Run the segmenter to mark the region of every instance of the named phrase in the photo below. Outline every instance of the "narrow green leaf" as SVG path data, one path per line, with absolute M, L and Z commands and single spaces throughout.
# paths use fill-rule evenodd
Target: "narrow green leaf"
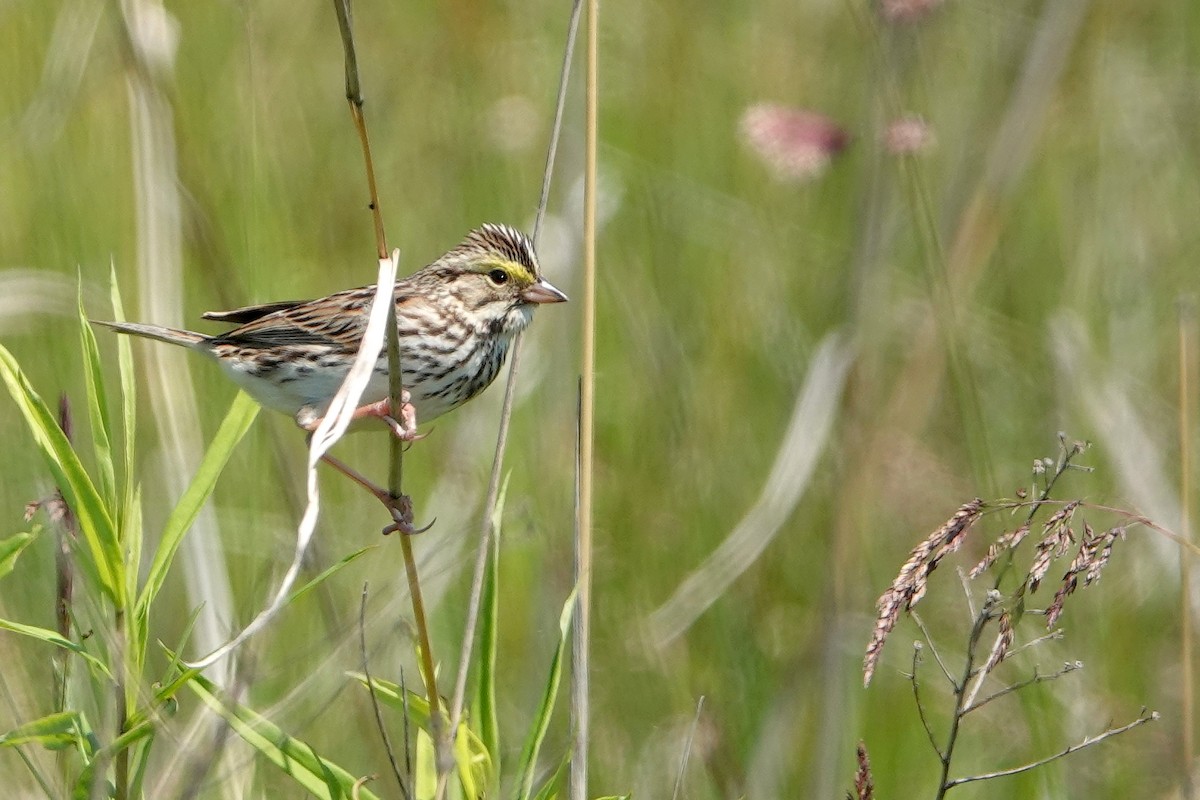
M 40 526 L 35 526 L 31 532 L 18 533 L 10 537 L 0 540 L 0 578 L 10 573 L 14 568 L 17 560 L 20 555 L 41 530 Z
M 479 720 L 480 737 L 491 755 L 497 776 L 500 774 L 500 740 L 496 700 L 496 671 L 497 657 L 499 593 L 498 573 L 501 526 L 510 473 L 506 474 L 500 490 L 492 519 L 491 551 L 486 565 L 481 600 L 480 656 L 476 695 L 476 709 Z
M 229 704 L 219 696 L 214 685 L 199 675 L 194 675 L 188 685 L 202 701 L 228 722 L 231 728 L 253 748 L 280 768 L 308 792 L 322 800 L 377 800 L 377 796 L 363 786 L 356 786 L 357 778 L 346 770 L 320 756 L 307 744 L 292 737 L 253 710 L 237 704 Z
M 12 747 L 32 743 L 40 744 L 52 750 L 62 749 L 76 743 L 78 736 L 78 722 L 79 712 L 72 711 L 55 713 L 26 723 L 0 736 L 0 747 Z
M 535 797 L 535 800 L 555 800 L 558 796 L 558 788 L 561 782 L 564 773 L 571 760 L 572 750 L 567 748 L 554 772 L 545 782 Z
M 35 626 L 28 625 L 0 618 L 0 630 L 6 630 L 36 639 L 70 651 L 82 657 L 92 666 L 109 679 L 112 680 L 112 674 L 104 663 L 88 652 L 78 643 L 64 637 L 55 631 Z
M 139 589 L 140 566 L 143 543 L 143 527 L 140 485 L 134 485 L 132 493 L 132 500 L 127 500 L 121 514 L 120 528 L 127 555 L 126 576 L 126 596 L 137 598 Z M 144 666 L 149 638 L 149 615 L 139 615 L 135 606 L 134 613 L 130 615 L 131 623 L 129 627 L 130 640 L 129 644 L 130 652 L 135 656 L 136 671 L 139 675 Z
M 560 637 L 552 661 L 543 697 L 521 755 L 518 773 L 521 777 L 517 796 L 522 800 L 530 800 L 536 769 L 537 757 L 549 726 L 561 679 L 564 656 L 569 639 L 577 591 L 577 587 L 572 591 L 564 604 L 559 623 Z
M 80 279 L 77 299 L 80 329 L 80 337 L 87 398 L 88 412 L 100 491 L 109 509 L 117 509 L 115 475 L 111 447 L 111 425 L 108 412 L 108 399 L 96 337 L 84 309 L 82 280 Z
M 257 415 L 259 407 L 246 393 L 238 392 L 216 435 L 204 456 L 195 476 L 167 520 L 137 604 L 139 613 L 147 612 L 161 587 L 183 538 L 211 493 L 234 448 L 240 441 Z
M 487 791 L 498 778 L 491 756 L 480 737 L 462 721 L 455 739 L 455 759 L 460 781 L 468 797 L 486 796 Z M 405 710 L 404 695 L 399 684 L 372 677 L 371 684 L 380 703 L 394 709 L 403 714 Z M 422 731 L 430 731 L 430 712 L 427 699 L 409 690 L 407 704 L 407 711 L 410 722 Z M 346 673 L 366 686 L 366 676 L 361 673 Z
M 380 545 L 368 545 L 345 556 L 313 578 L 291 594 L 284 602 L 285 606 L 297 600 L 339 571 L 369 551 L 375 549 Z
M 123 438 L 124 442 L 123 467 L 124 473 L 124 497 L 120 512 L 123 530 L 129 535 L 126 526 L 132 514 L 137 513 L 140 534 L 140 509 L 135 510 L 137 483 L 135 479 L 136 384 L 131 341 L 129 336 L 117 336 L 117 343 L 119 376 L 121 385 Z M 114 262 L 110 267 L 110 296 L 115 321 L 126 321 L 117 281 Z M 140 546 L 133 552 L 140 553 Z
M 56 482 L 68 504 L 75 513 L 94 566 L 94 574 L 102 589 L 114 602 L 117 607 L 124 607 L 123 560 L 112 519 L 98 492 L 61 429 L 54 415 L 31 386 L 11 353 L 0 345 L 0 375 L 23 416 Z

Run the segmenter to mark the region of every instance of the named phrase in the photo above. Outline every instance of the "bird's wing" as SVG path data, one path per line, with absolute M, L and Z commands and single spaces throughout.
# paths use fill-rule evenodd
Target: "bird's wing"
M 242 315 L 249 321 L 217 338 L 222 342 L 254 346 L 295 345 L 318 345 L 349 351 L 357 349 L 363 333 L 375 287 L 368 286 L 343 291 L 315 300 L 298 303 L 279 303 L 277 309 L 259 315 L 254 312 L 259 308 L 269 309 L 271 305 L 238 310 L 230 313 Z M 408 300 L 409 294 L 397 285 L 396 302 L 400 307 Z
M 236 309 L 225 311 L 213 311 L 202 313 L 202 319 L 241 325 L 255 321 L 267 315 L 286 310 L 302 305 L 312 301 L 280 301 L 271 303 L 241 307 Z

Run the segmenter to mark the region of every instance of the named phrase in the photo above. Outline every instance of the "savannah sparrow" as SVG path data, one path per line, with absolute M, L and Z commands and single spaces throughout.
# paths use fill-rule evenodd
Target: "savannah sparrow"
M 506 225 L 484 224 L 438 260 L 394 284 L 404 395 L 402 422 L 391 417 L 386 349 L 379 359 L 355 418 L 382 418 L 401 438 L 414 439 L 417 418 L 426 422 L 463 404 L 487 388 L 499 372 L 515 334 L 530 323 L 534 305 L 567 301 L 567 296 L 542 277 L 532 243 L 524 234 Z M 367 286 L 308 301 L 287 301 L 204 314 L 203 318 L 240 326 L 216 336 L 148 324 L 100 322 L 116 331 L 180 345 L 206 354 L 261 405 L 294 416 L 300 427 L 314 431 L 347 373 L 362 339 L 375 286 Z

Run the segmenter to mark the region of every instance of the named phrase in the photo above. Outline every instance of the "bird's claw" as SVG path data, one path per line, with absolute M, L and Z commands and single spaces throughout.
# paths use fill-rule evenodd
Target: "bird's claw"
M 393 518 L 393 522 L 382 530 L 383 536 L 396 532 L 406 535 L 414 535 L 422 533 L 430 529 L 437 519 L 420 528 L 414 527 L 414 517 L 413 504 L 410 496 L 402 494 L 398 496 L 392 496 L 389 502 L 385 501 L 385 505 Z

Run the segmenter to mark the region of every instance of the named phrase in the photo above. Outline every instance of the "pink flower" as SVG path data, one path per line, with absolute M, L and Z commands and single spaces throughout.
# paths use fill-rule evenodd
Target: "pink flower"
M 883 143 L 886 150 L 893 155 L 915 155 L 932 147 L 936 141 L 932 128 L 920 116 L 907 116 L 895 119 L 888 126 L 883 135 Z
M 940 4 L 942 0 L 880 0 L 880 12 L 885 19 L 891 22 L 908 22 L 915 21 L 929 12 L 935 7 Z
M 804 180 L 814 178 L 826 169 L 833 157 L 845 148 L 851 137 L 831 119 L 817 113 L 770 104 L 759 104 L 750 107 L 743 113 L 740 126 L 743 137 L 755 152 L 781 180 Z

